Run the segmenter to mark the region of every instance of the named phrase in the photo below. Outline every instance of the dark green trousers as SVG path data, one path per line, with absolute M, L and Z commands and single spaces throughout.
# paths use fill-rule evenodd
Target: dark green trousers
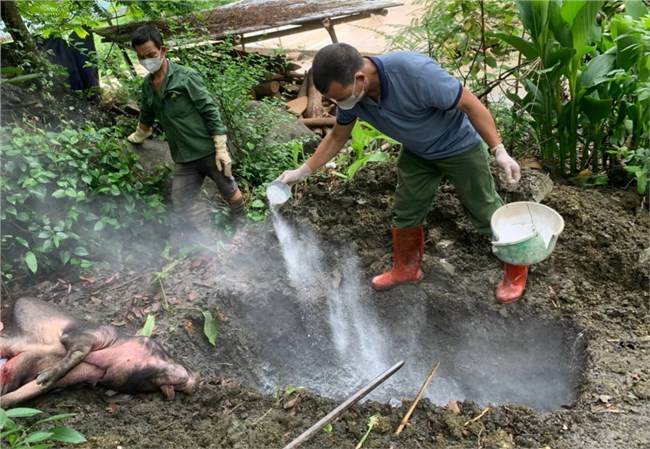
M 481 143 L 463 154 L 439 160 L 426 160 L 403 148 L 398 158 L 397 167 L 398 180 L 395 194 L 393 223 L 396 228 L 408 228 L 422 225 L 434 202 L 440 183 L 444 177 L 453 184 L 464 208 L 477 232 L 486 235 L 491 235 L 490 221 L 493 213 L 505 203 L 496 192 L 494 180 L 489 169 L 488 151 Z

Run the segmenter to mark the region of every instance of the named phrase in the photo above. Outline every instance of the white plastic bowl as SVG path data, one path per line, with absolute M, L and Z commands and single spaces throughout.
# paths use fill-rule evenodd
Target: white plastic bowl
M 492 247 L 494 255 L 504 262 L 517 265 L 528 265 L 540 262 L 549 257 L 555 246 L 559 234 L 563 231 L 564 225 L 563 218 L 554 210 L 550 207 L 533 202 L 514 202 L 500 207 L 493 215 L 491 219 L 491 227 L 493 235 Z
M 278 180 L 275 180 L 267 185 L 266 191 L 266 195 L 268 200 L 271 205 L 277 205 L 285 203 L 291 196 L 291 188 L 287 185 Z

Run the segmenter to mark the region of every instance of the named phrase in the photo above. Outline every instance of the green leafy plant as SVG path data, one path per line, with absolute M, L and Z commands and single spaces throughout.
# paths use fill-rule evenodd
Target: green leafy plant
M 527 93 L 523 99 L 512 93 L 508 97 L 518 105 L 529 111 L 534 120 L 542 148 L 542 156 L 546 161 L 558 156 L 560 170 L 564 174 L 567 166 L 573 175 L 577 170 L 576 161 L 578 138 L 579 107 L 580 103 L 579 76 L 584 63 L 584 59 L 599 28 L 595 20 L 602 4 L 600 1 L 573 0 L 562 2 L 558 0 L 542 1 L 516 1 L 520 17 L 529 39 L 506 33 L 494 33 L 495 36 L 514 46 L 533 67 L 522 80 Z
M 2 221 L 2 275 L 9 280 L 16 273 L 23 271 L 34 273 L 54 269 L 61 264 L 89 268 L 94 260 L 120 256 L 122 249 L 118 236 L 145 239 L 155 236 L 152 227 L 142 226 L 146 223 L 166 223 L 165 208 L 159 188 L 167 168 L 155 173 L 145 173 L 136 154 L 122 151 L 122 130 L 95 128 L 87 125 L 77 130 L 70 126 L 60 131 L 41 130 L 25 123 L 23 127 L 17 126 L 0 130 L 6 137 L 0 146 L 0 155 L 3 161 L 0 189 L 2 195 L 0 217 Z
M 543 160 L 556 160 L 560 173 L 574 175 L 590 166 L 593 173 L 597 174 L 601 167 L 612 169 L 614 165 L 605 166 L 611 145 L 643 146 L 648 134 L 650 86 L 647 81 L 650 68 L 650 19 L 647 7 L 637 0 L 625 1 L 626 14 L 607 15 L 612 8 L 601 9 L 603 2 L 580 0 L 520 1 L 516 2 L 526 33 L 523 37 L 500 32 L 493 34 L 516 48 L 529 64 L 530 69 L 519 73 L 525 96 L 512 92 L 507 96 L 518 108 L 530 114 L 536 131 Z
M 381 415 L 378 413 L 373 415 L 368 419 L 367 430 L 357 445 L 355 449 L 361 449 L 366 440 L 376 424 L 378 420 Z
M 300 393 L 304 392 L 304 387 L 296 386 L 289 384 L 280 392 L 278 392 L 276 399 L 276 407 L 280 406 L 282 402 L 289 398 L 293 393 Z
M 646 148 L 639 148 L 635 150 L 630 150 L 624 146 L 610 151 L 610 153 L 619 157 L 624 168 L 628 173 L 636 182 L 636 187 L 637 191 L 640 195 L 644 195 L 648 190 L 648 186 L 650 182 L 650 149 Z
M 29 418 L 42 413 L 40 410 L 29 408 L 14 408 L 6 410 L 0 408 L 0 441 L 3 447 L 8 447 L 16 449 L 44 449 L 56 446 L 60 446 L 61 443 L 68 444 L 76 444 L 86 442 L 86 438 L 77 431 L 67 426 L 48 426 L 52 423 L 65 420 L 76 415 L 69 413 L 54 415 L 47 418 L 41 419 L 29 425 L 24 425 L 16 422 L 15 418 Z
M 388 162 L 392 160 L 391 154 L 386 149 L 390 147 L 398 147 L 402 144 L 382 133 L 367 122 L 357 121 L 351 133 L 351 145 L 347 151 L 344 150 L 338 157 L 338 166 L 335 175 L 345 179 L 352 180 L 360 168 L 371 162 Z
M 512 155 L 521 155 L 534 153 L 534 149 L 539 147 L 538 137 L 532 124 L 532 118 L 525 112 L 512 107 L 512 103 L 504 98 L 502 98 L 497 101 L 490 103 L 490 110 L 496 122 L 502 140 Z
M 514 3 L 509 0 L 470 0 L 461 2 L 453 0 L 423 0 L 416 3 L 423 5 L 409 25 L 398 28 L 397 32 L 391 33 L 387 36 L 391 50 L 408 50 L 421 52 L 435 59 L 443 67 L 462 79 L 465 85 L 478 92 L 491 89 L 490 85 L 499 78 L 499 70 L 509 56 L 509 50 L 501 41 L 487 32 L 498 27 L 502 31 L 508 33 L 514 32 L 519 26 L 517 22 L 517 13 Z

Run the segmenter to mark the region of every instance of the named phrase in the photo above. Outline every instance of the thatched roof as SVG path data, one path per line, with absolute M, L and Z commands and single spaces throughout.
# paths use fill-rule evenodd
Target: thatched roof
M 131 36 L 135 29 L 144 24 L 155 25 L 163 34 L 171 35 L 169 23 L 180 26 L 174 29 L 174 34 L 197 36 L 197 39 L 224 40 L 230 36 L 238 42 L 249 42 L 277 37 L 335 24 L 367 18 L 372 14 L 386 14 L 386 8 L 398 6 L 402 3 L 388 0 L 301 0 L 297 1 L 285 0 L 244 0 L 207 11 L 197 12 L 171 20 L 158 20 L 137 22 L 95 29 L 94 32 L 104 37 L 103 41 L 112 41 L 124 46 L 130 46 Z

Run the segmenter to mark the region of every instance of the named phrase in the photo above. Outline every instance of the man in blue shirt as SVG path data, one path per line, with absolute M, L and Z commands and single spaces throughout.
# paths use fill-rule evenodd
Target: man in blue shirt
M 430 58 L 415 52 L 397 52 L 375 57 L 364 57 L 352 46 L 342 43 L 325 46 L 315 56 L 312 67 L 314 85 L 323 95 L 337 103 L 336 124 L 305 164 L 294 170 L 285 171 L 278 179 L 289 185 L 304 181 L 310 174 L 324 165 L 342 149 L 348 140 L 357 118 L 366 121 L 387 135 L 403 144 L 397 163 L 398 180 L 395 195 L 393 228 L 394 262 L 392 270 L 373 278 L 372 285 L 377 290 L 389 289 L 402 283 L 419 281 L 422 277 L 421 266 L 424 248 L 423 222 L 430 210 L 443 177 L 452 182 L 473 225 L 480 234 L 491 235 L 490 221 L 492 214 L 504 203 L 496 192 L 483 142 L 487 144 L 508 181 L 515 183 L 520 179 L 520 167 L 508 154 L 501 141 L 493 118 L 488 109 L 474 95 Z M 507 303 L 520 299 L 525 288 L 528 267 L 506 264 L 504 276 L 497 288 L 496 298 L 499 302 Z

